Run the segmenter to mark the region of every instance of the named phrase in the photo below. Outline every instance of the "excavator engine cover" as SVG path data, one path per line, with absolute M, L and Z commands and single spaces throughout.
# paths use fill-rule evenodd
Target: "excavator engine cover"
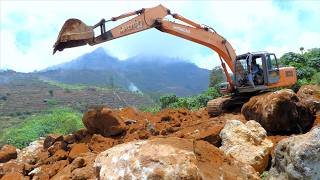
M 94 35 L 93 27 L 92 26 L 88 26 L 84 23 L 81 21 L 77 19 L 68 19 L 64 24 L 59 34 L 56 42 L 53 47 L 54 47 L 53 55 L 57 50 L 61 51 L 66 48 L 68 48 L 80 46 L 85 45 L 92 41 L 93 41 Z

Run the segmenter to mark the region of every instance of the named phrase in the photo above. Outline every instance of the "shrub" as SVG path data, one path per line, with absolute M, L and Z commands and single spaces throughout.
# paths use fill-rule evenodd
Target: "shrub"
M 139 108 L 140 111 L 147 112 L 155 113 L 160 111 L 161 109 L 160 105 L 158 104 L 153 104 L 155 105 L 148 106 L 144 106 Z
M 320 72 L 319 72 L 315 74 L 314 74 L 311 79 L 311 83 L 320 85 Z
M 53 93 L 53 90 L 48 90 L 49 95 L 51 96 L 55 95 Z
M 161 96 L 159 100 L 160 100 L 161 108 L 165 108 L 169 106 L 170 104 L 175 103 L 178 99 L 178 97 L 176 95 L 172 94 L 168 95 Z
M 59 102 L 57 100 L 53 99 L 49 99 L 48 98 L 47 103 L 49 106 L 54 106 L 59 104 Z
M 206 107 L 208 101 L 210 100 L 218 97 L 222 95 L 220 93 L 217 87 L 209 87 L 208 90 L 199 95 L 195 96 L 187 97 L 178 97 L 175 95 L 171 95 L 161 96 L 160 99 L 161 108 L 187 108 L 191 110 L 195 110 L 204 107 Z
M 28 118 L 21 124 L 17 127 L 13 127 L 6 129 L 0 138 L 0 142 L 5 142 L 3 143 L 11 144 L 19 148 L 22 148 L 26 146 L 31 142 L 39 138 L 51 133 L 68 134 L 77 130 L 83 127 L 81 119 L 81 113 L 77 112 L 70 109 L 64 109 L 60 108 L 58 109 L 54 109 L 49 112 L 36 115 Z

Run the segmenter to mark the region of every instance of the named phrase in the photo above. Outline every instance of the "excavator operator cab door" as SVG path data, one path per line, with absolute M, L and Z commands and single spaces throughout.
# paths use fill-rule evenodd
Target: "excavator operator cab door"
M 269 54 L 265 54 L 265 61 L 267 70 L 265 72 L 264 70 L 265 74 L 267 84 L 273 84 L 279 82 L 280 77 L 279 76 L 279 66 L 278 61 L 275 55 L 276 54 L 269 53 L 271 54 L 267 53 Z

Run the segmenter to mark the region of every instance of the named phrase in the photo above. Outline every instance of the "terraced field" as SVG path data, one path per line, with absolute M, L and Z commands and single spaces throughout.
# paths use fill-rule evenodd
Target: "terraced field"
M 1 75 L 1 79 L 6 81 L 0 82 L 0 129 L 5 128 L 18 123 L 24 119 L 24 117 L 37 113 L 43 112 L 49 109 L 59 107 L 68 107 L 82 112 L 92 105 L 107 105 L 113 108 L 117 108 L 129 106 L 138 107 L 151 105 L 152 101 L 144 96 L 139 94 L 121 90 L 114 90 L 105 88 L 82 86 L 73 86 L 39 80 L 38 77 L 30 75 L 12 74 Z

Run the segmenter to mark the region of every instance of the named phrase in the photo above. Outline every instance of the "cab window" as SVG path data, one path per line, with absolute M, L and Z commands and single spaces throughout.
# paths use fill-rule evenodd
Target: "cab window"
M 267 66 L 268 66 L 268 70 L 278 70 L 278 63 L 276 58 L 274 54 L 270 54 L 266 56 Z

